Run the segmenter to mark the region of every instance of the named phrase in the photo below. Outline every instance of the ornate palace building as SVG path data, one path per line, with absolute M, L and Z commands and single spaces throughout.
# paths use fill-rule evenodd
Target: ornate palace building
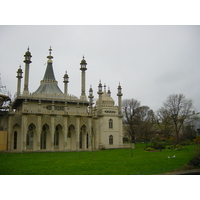
M 52 50 L 50 47 L 47 63 L 46 71 L 37 90 L 31 94 L 29 91 L 29 70 L 31 62 L 31 53 L 28 49 L 24 56 L 25 69 L 24 76 L 24 87 L 21 93 L 21 81 L 23 77 L 23 72 L 20 66 L 17 72 L 17 91 L 16 96 L 9 109 L 7 124 L 4 128 L 7 132 L 7 151 L 80 151 L 116 148 L 124 148 L 123 144 L 122 123 L 122 94 L 120 84 L 118 87 L 118 106 L 116 106 L 109 89 L 106 92 L 106 86 L 102 86 L 101 81 L 98 86 L 98 98 L 95 104 L 93 102 L 93 91 L 91 87 L 86 96 L 86 76 L 87 64 L 84 56 L 80 63 L 81 77 L 81 93 L 80 98 L 73 95 L 68 94 L 68 90 L 69 78 L 67 73 L 65 73 L 63 79 L 64 87 L 64 91 L 61 91 L 55 78 L 53 67 L 53 61 Z

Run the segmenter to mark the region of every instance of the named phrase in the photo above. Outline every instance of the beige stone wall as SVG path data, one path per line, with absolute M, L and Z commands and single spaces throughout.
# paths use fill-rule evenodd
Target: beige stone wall
M 7 151 L 7 131 L 0 131 L 0 151 Z

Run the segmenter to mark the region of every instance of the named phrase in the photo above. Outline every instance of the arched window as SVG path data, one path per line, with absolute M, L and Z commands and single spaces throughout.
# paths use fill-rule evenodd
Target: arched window
M 89 135 L 87 133 L 87 137 L 86 148 L 90 147 L 89 146 Z
M 17 131 L 15 131 L 14 134 L 14 149 L 17 149 Z
M 113 136 L 111 134 L 109 137 L 109 145 L 113 145 Z
M 67 138 L 71 138 L 71 131 L 69 126 L 68 131 Z
M 45 126 L 43 126 L 41 136 L 41 149 L 46 149 L 46 130 Z
M 112 129 L 113 127 L 113 120 L 111 119 L 109 119 L 109 129 Z
M 79 148 L 82 149 L 82 133 L 83 135 L 82 131 L 80 134 L 80 138 L 78 139 L 80 139 Z
M 56 130 L 54 136 L 54 149 L 58 149 L 59 147 L 59 134 L 58 127 L 56 127 Z
M 33 128 L 34 130 L 32 123 L 30 126 L 29 124 L 27 135 L 27 149 L 33 150 Z

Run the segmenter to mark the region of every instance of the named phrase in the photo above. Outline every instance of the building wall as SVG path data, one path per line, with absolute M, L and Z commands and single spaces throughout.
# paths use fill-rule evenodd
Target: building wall
M 0 131 L 0 151 L 7 151 L 7 131 Z

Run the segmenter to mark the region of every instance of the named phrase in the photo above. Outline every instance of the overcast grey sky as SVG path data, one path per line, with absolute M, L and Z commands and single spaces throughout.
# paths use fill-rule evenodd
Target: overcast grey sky
M 178 94 L 182 93 L 188 98 L 194 100 L 194 105 L 197 111 L 200 111 L 200 80 L 199 76 L 200 68 L 200 26 L 114 26 L 106 26 L 0 26 L 0 70 L 2 83 L 6 86 L 13 96 L 16 91 L 16 72 L 21 64 L 24 73 L 24 54 L 29 46 L 32 57 L 32 61 L 30 68 L 29 91 L 34 92 L 38 87 L 44 75 L 49 47 L 52 47 L 53 64 L 55 76 L 63 92 L 63 75 L 67 69 L 69 77 L 69 93 L 79 97 L 81 93 L 81 79 L 80 62 L 84 54 L 87 63 L 86 80 L 86 91 L 92 85 L 95 98 L 98 98 L 97 91 L 98 84 L 100 79 L 103 84 L 110 87 L 113 99 L 117 105 L 117 88 L 120 81 L 123 93 L 123 99 L 134 98 L 140 101 L 142 105 L 146 105 L 155 111 L 161 107 L 163 103 L 170 94 Z M 23 80 L 21 89 L 23 90 Z

